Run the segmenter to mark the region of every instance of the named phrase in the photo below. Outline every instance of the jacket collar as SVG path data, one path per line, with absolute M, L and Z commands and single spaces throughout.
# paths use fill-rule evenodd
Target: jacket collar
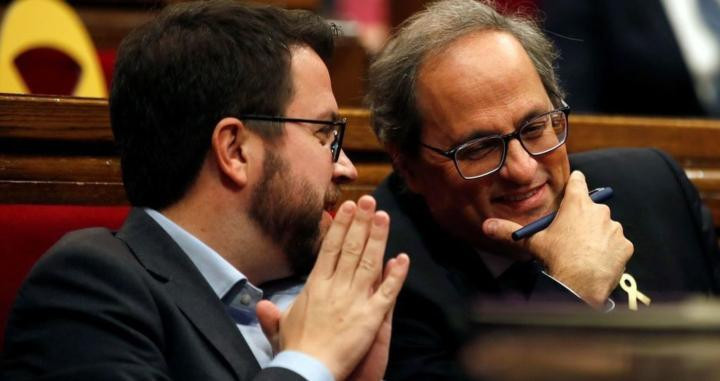
M 140 264 L 159 282 L 164 285 L 167 292 L 187 318 L 205 337 L 228 363 L 239 379 L 250 379 L 261 370 L 248 345 L 227 313 L 224 306 L 212 289 L 188 257 L 161 227 L 141 209 L 133 208 L 123 226 L 116 236 L 126 243 Z

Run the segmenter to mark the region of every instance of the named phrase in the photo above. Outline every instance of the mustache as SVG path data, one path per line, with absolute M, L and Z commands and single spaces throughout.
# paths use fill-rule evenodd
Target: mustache
M 335 184 L 331 184 L 325 193 L 324 202 L 324 208 L 328 210 L 334 209 L 340 200 L 342 195 L 342 192 L 339 186 Z

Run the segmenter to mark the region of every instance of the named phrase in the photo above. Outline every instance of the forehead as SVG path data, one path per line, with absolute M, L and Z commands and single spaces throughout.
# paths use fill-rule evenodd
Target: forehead
M 325 64 L 315 51 L 305 45 L 291 47 L 291 74 L 293 86 L 293 93 L 286 110 L 286 115 L 292 117 L 319 119 L 330 119 L 337 111 L 337 104 L 332 91 L 331 82 L 328 70 Z
M 461 37 L 446 48 L 426 58 L 420 67 L 417 85 L 417 102 L 423 121 L 423 136 L 435 138 L 440 143 L 454 143 L 463 136 L 475 133 L 499 133 L 508 132 L 527 119 L 551 108 L 551 103 L 538 74 L 523 47 L 513 36 L 504 32 L 494 31 L 481 31 Z

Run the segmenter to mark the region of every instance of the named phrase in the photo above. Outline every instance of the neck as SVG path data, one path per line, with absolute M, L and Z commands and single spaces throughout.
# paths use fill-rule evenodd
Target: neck
M 279 246 L 266 239 L 256 226 L 243 211 L 230 207 L 225 203 L 216 202 L 223 197 L 213 197 L 209 200 L 204 200 L 200 197 L 187 196 L 178 202 L 160 211 L 165 216 L 207 245 L 247 277 L 250 282 L 256 285 L 269 281 L 286 277 L 291 275 Z

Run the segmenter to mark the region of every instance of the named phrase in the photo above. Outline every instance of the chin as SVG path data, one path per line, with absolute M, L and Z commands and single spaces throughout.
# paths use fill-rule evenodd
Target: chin
M 507 218 L 512 221 L 524 226 L 552 212 L 554 208 L 548 207 L 544 207 L 531 212 L 520 215 Z

